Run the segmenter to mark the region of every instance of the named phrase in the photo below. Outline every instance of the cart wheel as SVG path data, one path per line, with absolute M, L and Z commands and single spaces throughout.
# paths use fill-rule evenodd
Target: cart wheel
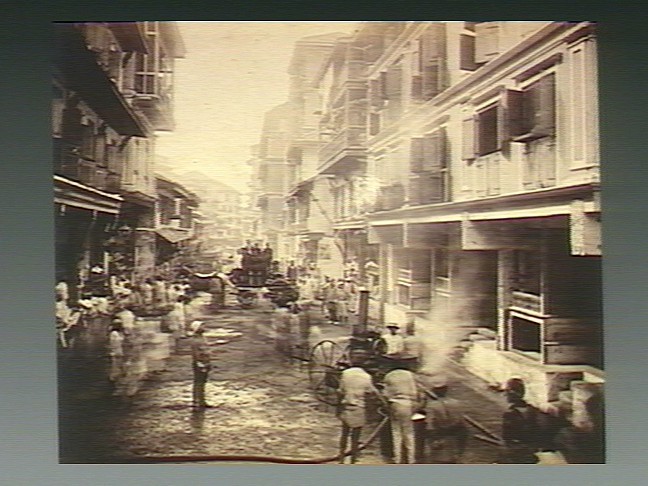
M 329 405 L 338 405 L 339 401 L 337 394 L 337 390 L 339 383 L 339 376 L 341 369 L 339 365 L 347 360 L 347 349 L 330 340 L 326 340 L 320 342 L 313 347 L 309 359 L 309 379 L 312 390 L 318 400 Z

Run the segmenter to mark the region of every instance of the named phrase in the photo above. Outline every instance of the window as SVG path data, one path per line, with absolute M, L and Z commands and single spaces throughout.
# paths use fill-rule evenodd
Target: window
M 410 306 L 410 285 L 400 284 L 397 287 L 397 302 L 399 305 Z
M 511 319 L 510 327 L 511 331 L 511 343 L 513 348 L 519 351 L 541 353 L 541 324 L 525 319 L 514 316 Z
M 82 125 L 82 140 L 81 153 L 83 157 L 89 159 L 94 160 L 95 156 L 95 150 L 96 136 L 95 132 L 94 125 L 91 121 L 87 121 L 87 124 Z
M 514 262 L 513 266 L 514 280 L 514 290 L 535 295 L 541 295 L 541 274 L 542 270 L 540 253 L 536 251 L 520 250 L 514 251 Z
M 372 135 L 376 135 L 380 130 L 380 114 L 376 113 L 370 113 L 369 116 L 369 134 Z
M 477 154 L 481 156 L 500 150 L 501 147 L 499 133 L 499 122 L 498 118 L 499 112 L 499 105 L 495 104 L 481 111 L 477 115 Z
M 410 202 L 414 204 L 430 204 L 449 200 L 448 144 L 445 129 L 441 128 L 436 131 L 422 138 L 415 138 L 411 140 L 410 153 L 410 171 L 416 176 L 410 179 Z
M 449 254 L 447 249 L 443 248 L 439 248 L 435 251 L 434 258 L 434 267 L 435 277 L 440 278 L 449 278 Z
M 526 141 L 555 135 L 555 74 L 551 73 L 532 83 L 520 92 L 510 92 L 509 122 L 511 134 L 516 141 Z
M 445 33 L 445 25 L 440 23 L 433 23 L 427 29 L 420 38 L 419 51 L 420 66 L 418 71 L 421 73 L 422 95 L 424 100 L 429 100 L 433 98 L 447 87 L 447 81 L 445 60 L 446 56 Z

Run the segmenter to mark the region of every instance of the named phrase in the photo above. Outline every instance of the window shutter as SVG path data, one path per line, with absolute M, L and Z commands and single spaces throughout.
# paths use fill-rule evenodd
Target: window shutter
M 381 83 L 380 79 L 374 79 L 369 81 L 369 93 L 370 103 L 372 107 L 378 108 L 382 106 L 383 102 L 383 96 Z
M 422 43 L 420 37 L 412 42 L 411 72 L 412 75 L 416 76 L 422 74 Z
M 417 205 L 421 204 L 420 183 L 421 179 L 420 175 L 412 177 L 409 181 L 409 188 L 408 201 L 410 205 Z
M 64 108 L 62 115 L 62 137 L 74 145 L 80 145 L 82 138 L 82 131 L 81 118 L 82 116 L 80 110 L 76 108 Z
M 477 63 L 483 63 L 488 61 L 499 53 L 499 22 L 481 22 L 475 25 L 476 40 L 475 43 L 475 59 Z
M 419 172 L 423 170 L 424 162 L 424 149 L 425 139 L 421 138 L 411 138 L 410 153 L 410 172 Z
M 427 62 L 427 61 L 437 59 L 443 57 L 444 53 L 444 45 L 443 38 L 445 30 L 443 24 L 437 23 L 432 23 L 422 35 L 420 39 L 420 47 L 422 68 Z
M 515 137 L 523 135 L 526 133 L 527 129 L 524 116 L 524 97 L 525 93 L 521 91 L 511 90 L 506 90 L 507 119 L 508 131 L 510 137 Z
M 411 95 L 412 99 L 417 100 L 421 100 L 423 97 L 423 79 L 421 75 L 416 75 L 412 77 L 411 84 Z
M 435 96 L 445 88 L 445 74 L 444 72 L 445 64 L 444 60 L 445 56 L 445 29 L 443 24 L 431 24 L 420 39 L 421 53 L 420 58 L 421 64 L 420 69 L 422 74 L 423 94 L 424 99 L 429 100 Z
M 437 59 L 428 61 L 424 67 L 423 74 L 423 99 L 428 100 L 433 98 L 442 91 L 444 82 L 443 81 L 443 77 L 444 73 L 443 69 L 444 65 L 443 59 Z
M 552 73 L 540 79 L 537 86 L 535 99 L 536 99 L 534 115 L 534 122 L 532 132 L 534 136 L 541 137 L 555 135 L 555 107 L 556 103 L 555 94 L 555 75 Z
M 379 92 L 382 99 L 384 100 L 388 99 L 387 88 L 387 72 L 382 71 L 384 72 L 380 72 L 379 77 Z
M 427 173 L 422 179 L 422 191 L 421 204 L 430 204 L 442 202 L 444 200 L 443 175 L 444 174 L 439 171 Z
M 471 35 L 462 34 L 460 37 L 460 69 L 464 70 L 473 71 L 478 67 L 475 61 L 475 37 Z
M 389 67 L 386 73 L 385 80 L 385 92 L 387 100 L 393 100 L 401 98 L 401 92 L 402 70 L 400 65 L 396 64 Z
M 462 159 L 467 160 L 471 160 L 475 158 L 476 151 L 475 148 L 475 122 L 474 117 L 470 117 L 463 120 L 462 125 Z
M 509 132 L 508 113 L 505 96 L 497 104 L 496 109 L 497 131 L 496 150 L 501 150 L 506 148 L 509 143 L 511 138 Z
M 425 138 L 424 151 L 423 170 L 437 172 L 443 168 L 445 160 L 445 139 L 443 130 L 438 130 Z

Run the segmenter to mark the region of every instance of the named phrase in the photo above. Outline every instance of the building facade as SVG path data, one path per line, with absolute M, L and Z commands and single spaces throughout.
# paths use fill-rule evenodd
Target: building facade
M 360 24 L 353 35 L 339 39 L 315 84 L 323 95 L 320 111 L 320 145 L 316 174 L 296 172 L 292 187 L 303 190 L 325 179 L 327 196 L 315 195 L 316 200 L 329 202 L 330 228 L 342 261 L 355 261 L 371 294 L 371 313 L 376 322 L 413 325 L 429 347 L 424 365 L 435 367 L 439 357 L 453 352 L 469 370 L 500 388 L 513 376 L 525 380 L 529 402 L 543 409 L 570 407 L 578 414 L 584 400 L 604 383 L 602 350 L 601 261 L 596 45 L 595 29 L 590 22 L 372 22 Z M 289 190 L 285 195 L 287 203 L 301 193 Z
M 199 232 L 197 228 L 198 210 L 200 199 L 193 193 L 177 182 L 168 179 L 158 174 L 156 177 L 157 197 L 155 209 L 155 224 L 154 231 L 156 238 L 156 268 L 158 272 L 171 269 L 175 263 L 186 260 L 190 257 L 190 253 L 196 253 L 196 240 Z
M 80 23 L 56 24 L 56 57 L 53 81 L 52 122 L 56 219 L 56 279 L 68 281 L 74 295 L 83 288 L 89 267 L 100 265 L 112 273 L 128 273 L 137 278 L 151 273 L 155 265 L 155 239 L 149 230 L 154 228 L 156 189 L 153 162 L 155 146 L 155 131 L 172 129 L 171 103 L 173 59 L 184 56 L 182 43 L 174 24 L 165 22 L 128 22 L 124 23 Z

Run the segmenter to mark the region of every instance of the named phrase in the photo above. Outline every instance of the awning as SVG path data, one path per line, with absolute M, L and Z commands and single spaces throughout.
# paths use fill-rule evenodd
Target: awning
M 118 214 L 122 203 L 122 199 L 119 195 L 106 192 L 85 185 L 76 181 L 70 180 L 60 176 L 54 175 L 54 199 L 56 204 L 109 214 Z
M 160 228 L 155 230 L 156 234 L 173 244 L 189 239 L 192 236 L 190 231 L 186 229 L 168 228 Z

